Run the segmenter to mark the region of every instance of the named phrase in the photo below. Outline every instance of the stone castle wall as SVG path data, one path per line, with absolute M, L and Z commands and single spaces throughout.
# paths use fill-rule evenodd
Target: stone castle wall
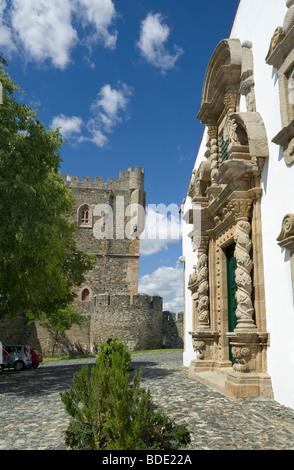
M 121 338 L 122 340 L 131 351 L 162 348 L 162 329 L 163 325 L 162 306 L 162 298 L 158 296 L 149 296 L 145 294 L 135 294 L 133 297 L 133 303 L 130 303 L 130 296 L 126 294 L 111 295 L 101 294 L 94 298 L 91 317 L 90 340 L 93 351 L 99 348 L 99 344 L 109 338 Z
M 180 349 L 184 347 L 183 336 L 184 338 L 184 327 L 183 316 L 184 316 L 183 312 L 179 312 L 178 315 L 174 312 L 165 311 L 163 312 L 162 335 L 162 345 L 167 348 L 180 348 Z
M 83 285 L 75 289 L 76 297 L 75 306 L 82 316 L 81 324 L 73 326 L 70 330 L 60 335 L 56 354 L 95 353 L 101 342 L 110 338 L 121 338 L 130 350 L 157 349 L 163 347 L 182 347 L 182 340 L 178 338 L 182 333 L 179 321 L 175 320 L 174 314 L 162 314 L 162 297 L 138 294 L 139 260 L 139 236 L 144 227 L 137 211 L 127 209 L 134 203 L 145 209 L 144 172 L 140 167 L 120 172 L 119 179 L 109 178 L 106 183 L 100 178 L 83 177 L 81 181 L 78 176 L 61 175 L 65 185 L 72 190 L 75 202 L 69 218 L 78 226 L 75 236 L 77 247 L 80 251 L 93 254 L 95 261 L 91 270 L 86 273 Z M 54 337 L 48 331 L 37 324 L 27 325 L 23 319 L 17 317 L 13 320 L 0 320 L 0 340 L 3 344 L 12 343 L 28 344 L 42 350 L 43 354 L 51 355 Z M 86 207 L 89 212 L 89 220 L 82 224 L 81 211 Z M 127 237 L 125 231 L 126 226 L 134 229 L 133 237 Z M 89 298 L 83 299 L 82 293 L 86 288 L 89 292 Z M 108 218 L 104 224 L 105 212 L 111 215 L 111 225 Z
M 54 355 L 97 353 L 100 343 L 111 338 L 121 338 L 130 351 L 169 348 L 183 348 L 183 316 L 180 312 L 177 318 L 175 312 L 162 312 L 162 298 L 158 296 L 149 296 L 145 294 L 137 294 L 133 296 L 133 304 L 130 303 L 130 296 L 126 294 L 116 295 L 101 294 L 94 298 L 89 307 L 91 314 L 83 314 L 81 324 L 75 325 L 69 330 L 61 334 L 56 350 Z M 1 319 L 0 326 L 0 341 L 4 344 L 27 344 L 36 348 L 47 356 L 51 356 L 53 345 L 53 337 L 51 333 L 37 324 L 28 325 L 22 317 L 18 316 L 14 319 Z

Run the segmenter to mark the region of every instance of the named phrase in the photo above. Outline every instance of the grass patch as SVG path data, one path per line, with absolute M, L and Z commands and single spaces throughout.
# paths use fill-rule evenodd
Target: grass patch
M 183 352 L 183 349 L 157 349 L 155 350 L 151 350 L 135 351 L 131 352 L 132 355 L 139 354 L 151 354 L 164 353 L 179 352 Z
M 49 362 L 58 361 L 71 360 L 80 359 L 91 358 L 95 358 L 96 356 L 92 354 L 86 354 L 84 355 L 72 355 L 58 356 L 54 357 L 46 356 L 43 358 L 43 362 Z M 131 352 L 131 355 L 144 354 L 157 354 L 164 353 L 179 352 L 183 352 L 183 349 L 157 349 L 155 350 L 149 350 L 135 351 Z
M 97 356 L 90 354 L 87 354 L 83 355 L 74 355 L 56 356 L 55 357 L 47 356 L 43 357 L 43 362 L 49 362 L 67 360 L 71 360 L 89 358 L 94 358 Z

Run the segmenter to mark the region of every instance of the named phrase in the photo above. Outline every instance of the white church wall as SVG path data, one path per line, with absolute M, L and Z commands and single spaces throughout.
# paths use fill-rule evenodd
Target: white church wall
M 231 34 L 231 38 L 239 38 L 242 42 L 246 40 L 251 41 L 253 46 L 255 89 L 257 110 L 261 115 L 265 124 L 269 145 L 269 159 L 262 173 L 263 195 L 261 204 L 262 218 L 264 266 L 267 330 L 270 334 L 270 346 L 268 350 L 268 371 L 271 376 L 275 400 L 285 405 L 294 408 L 294 315 L 289 253 L 278 246 L 276 239 L 280 233 L 283 217 L 288 213 L 294 213 L 294 166 L 290 167 L 285 164 L 282 150 L 275 144 L 271 142 L 274 136 L 281 130 L 280 103 L 277 76 L 276 70 L 264 62 L 267 54 L 272 36 L 277 26 L 282 26 L 287 9 L 285 0 L 243 0 L 240 5 Z
M 190 274 L 192 273 L 193 267 L 196 261 L 196 256 L 192 249 L 191 240 L 188 235 L 191 230 L 191 226 L 183 221 L 183 230 L 182 249 L 184 260 L 184 314 L 184 343 L 183 364 L 188 367 L 190 363 L 194 356 L 193 352 L 191 335 L 188 333 L 193 330 L 192 321 L 192 311 L 191 292 L 188 288 L 189 278 Z M 192 207 L 192 203 L 191 199 L 188 195 L 183 206 L 183 214 L 187 213 Z
M 280 233 L 283 217 L 288 213 L 294 213 L 294 164 L 291 168 L 285 164 L 282 149 L 272 142 L 273 137 L 281 130 L 280 101 L 277 73 L 274 68 L 266 64 L 265 60 L 273 34 L 277 26 L 282 26 L 287 9 L 285 0 L 241 0 L 230 37 L 240 39 L 241 43 L 251 40 L 254 60 L 254 75 L 257 112 L 261 114 L 265 124 L 269 147 L 269 158 L 265 165 L 262 175 L 263 195 L 261 205 L 262 217 L 265 289 L 267 330 L 270 335 L 270 345 L 268 349 L 268 371 L 272 379 L 274 398 L 283 405 L 294 408 L 294 314 L 289 252 L 281 249 L 278 245 L 276 239 Z M 184 365 L 188 366 L 195 357 L 189 332 L 192 328 L 192 307 L 191 294 L 188 288 L 189 277 L 193 270 L 193 266 L 197 261 L 197 253 L 192 251 L 190 238 L 184 232 L 183 243 L 183 255 L 186 261 L 185 278 L 185 342 Z M 201 143 L 195 166 L 198 167 L 204 157 L 206 139 L 205 135 Z M 185 203 L 184 210 L 188 210 L 191 206 L 191 199 L 187 197 Z M 242 96 L 240 105 L 241 111 L 246 111 L 245 100 Z

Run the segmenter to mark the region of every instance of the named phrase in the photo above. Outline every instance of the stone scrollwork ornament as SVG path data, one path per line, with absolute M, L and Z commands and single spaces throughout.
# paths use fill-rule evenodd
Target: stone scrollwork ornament
M 278 243 L 281 248 L 289 249 L 292 253 L 294 250 L 294 214 L 287 214 L 284 218 L 282 224 L 282 228 L 280 233 L 277 239 Z
M 204 359 L 204 355 L 203 351 L 205 348 L 205 342 L 194 339 L 193 342 L 193 348 L 198 354 L 198 359 L 202 360 Z
M 283 220 L 281 233 L 277 239 L 279 241 L 281 241 L 289 237 L 294 235 L 294 214 L 289 214 L 285 216 Z
M 249 367 L 248 363 L 251 357 L 251 351 L 249 347 L 245 346 L 241 346 L 239 347 L 235 346 L 233 347 L 232 348 L 232 354 L 236 361 L 237 362 L 233 365 L 233 369 L 239 372 L 249 372 Z

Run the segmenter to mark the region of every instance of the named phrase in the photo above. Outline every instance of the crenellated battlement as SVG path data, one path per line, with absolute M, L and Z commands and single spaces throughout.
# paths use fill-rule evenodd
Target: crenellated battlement
M 128 307 L 133 308 L 143 309 L 142 312 L 145 308 L 149 312 L 153 309 L 162 311 L 162 298 L 158 295 L 151 295 L 139 293 L 135 294 L 131 297 L 129 294 L 123 293 L 107 294 L 109 293 L 103 293 L 94 296 L 93 300 L 93 304 L 94 308 L 99 307 L 114 309 L 118 307 L 120 311 L 124 308 Z
M 61 177 L 67 187 L 74 189 L 80 188 L 81 189 L 97 189 L 113 191 L 118 190 L 144 190 L 144 177 L 145 171 L 140 167 L 135 167 L 134 171 L 131 166 L 127 171 L 120 171 L 119 175 L 119 179 L 113 178 L 108 178 L 106 183 L 103 177 L 95 177 L 94 180 L 88 176 L 84 176 L 81 178 L 75 175 L 71 176 L 65 174 L 61 174 Z

